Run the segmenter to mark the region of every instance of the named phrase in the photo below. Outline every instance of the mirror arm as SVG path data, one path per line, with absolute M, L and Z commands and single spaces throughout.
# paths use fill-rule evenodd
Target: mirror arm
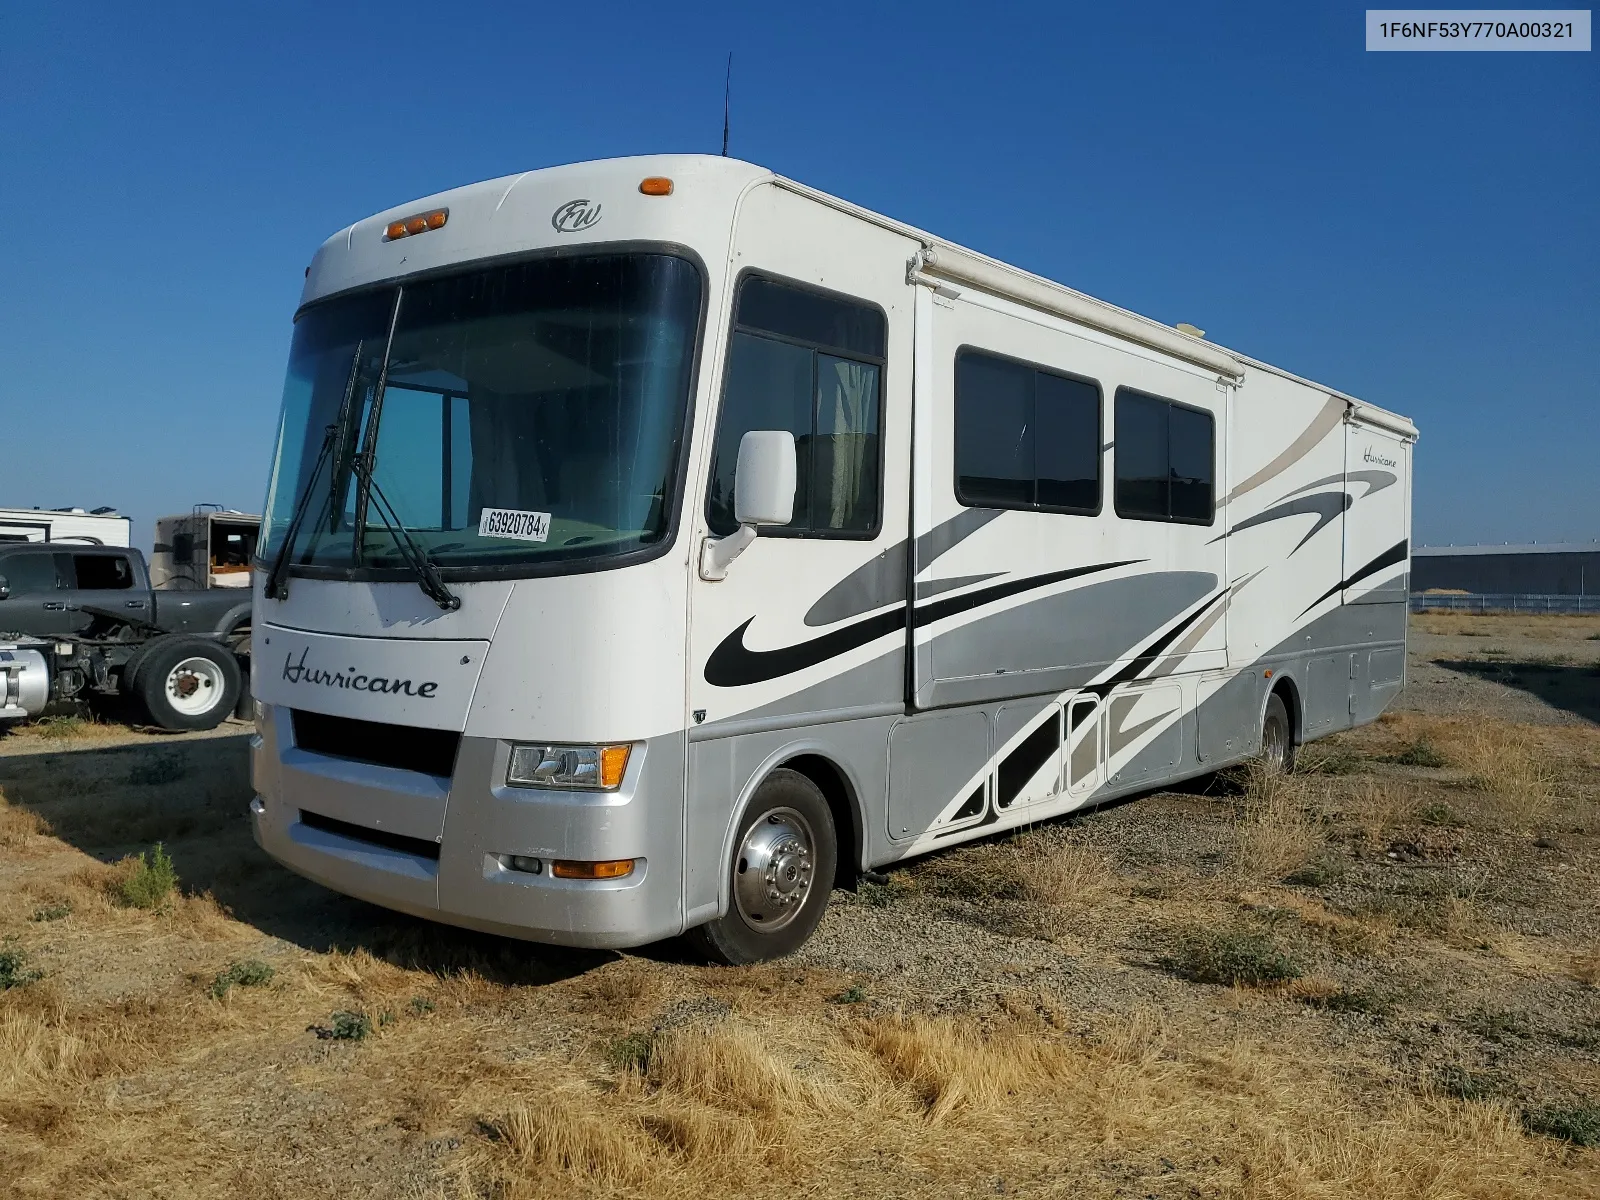
M 720 538 L 706 537 L 703 542 L 699 572 L 702 579 L 708 581 L 719 581 L 726 578 L 728 567 L 757 537 L 757 526 L 752 523 L 743 523 L 733 534 Z

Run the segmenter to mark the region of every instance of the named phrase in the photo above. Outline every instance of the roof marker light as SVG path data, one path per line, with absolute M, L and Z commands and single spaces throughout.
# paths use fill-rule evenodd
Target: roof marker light
M 674 182 L 668 177 L 647 177 L 640 182 L 639 191 L 643 194 L 649 196 L 668 196 L 672 194 L 674 189 Z
M 414 215 L 388 224 L 385 231 L 385 240 L 389 241 L 438 229 L 444 226 L 448 219 L 448 209 L 438 209 Z

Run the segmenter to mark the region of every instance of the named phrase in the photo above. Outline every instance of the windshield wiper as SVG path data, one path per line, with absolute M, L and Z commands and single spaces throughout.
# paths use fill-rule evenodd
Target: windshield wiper
M 288 596 L 288 578 L 286 570 L 312 495 L 316 479 L 335 444 L 336 434 L 348 425 L 352 401 L 356 388 L 365 338 L 357 342 L 353 355 L 337 422 L 326 426 L 324 439 L 310 476 L 292 514 L 283 542 L 274 558 L 265 586 L 264 595 L 268 598 L 283 600 Z M 335 480 L 330 477 L 330 485 L 317 519 L 319 527 L 323 512 L 328 510 L 333 498 Z
M 264 594 L 268 599 L 286 600 L 288 595 L 288 582 L 287 567 L 313 492 L 317 477 L 330 454 L 335 438 L 336 426 L 331 424 L 326 427 L 323 442 L 299 500 L 294 509 L 283 540 L 273 560 L 265 583 Z
M 363 459 L 358 458 L 352 461 L 352 468 L 362 486 L 362 494 L 376 502 L 378 513 L 390 535 L 401 558 L 414 574 L 419 588 L 444 611 L 457 611 L 461 606 L 461 599 L 447 588 L 424 549 L 400 520 L 396 511 L 372 476 L 370 468 Z

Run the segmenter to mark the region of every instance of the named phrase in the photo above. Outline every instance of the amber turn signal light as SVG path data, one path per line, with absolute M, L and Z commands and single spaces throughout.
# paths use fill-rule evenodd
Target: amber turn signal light
M 393 240 L 426 232 L 443 227 L 448 221 L 448 209 L 439 209 L 411 216 L 388 224 L 385 231 L 385 240 Z
M 622 878 L 632 874 L 635 864 L 634 858 L 625 860 L 585 861 L 557 860 L 552 864 L 551 873 L 558 878 L 595 880 Z
M 647 177 L 639 184 L 639 190 L 642 194 L 650 196 L 666 196 L 671 195 L 674 189 L 673 181 L 669 178 L 663 177 Z

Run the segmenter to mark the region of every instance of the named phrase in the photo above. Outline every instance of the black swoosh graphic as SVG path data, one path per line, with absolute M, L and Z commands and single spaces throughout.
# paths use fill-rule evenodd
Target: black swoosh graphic
M 1321 595 L 1302 611 L 1301 616 L 1310 611 L 1323 601 L 1341 590 L 1357 583 L 1384 568 L 1406 560 L 1408 555 L 1408 540 L 1404 539 L 1373 559 L 1350 577 L 1336 584 Z
M 713 686 L 732 687 L 767 681 L 820 663 L 906 627 L 906 610 L 903 605 L 809 640 L 773 650 L 749 650 L 742 641 L 753 616 L 733 631 L 713 650 L 705 665 L 704 678 Z M 913 621 L 918 627 L 1030 590 L 1078 577 L 1131 565 L 1142 560 L 1121 560 L 1022 578 L 918 606 Z
M 1316 515 L 1319 519 L 1290 552 L 1290 557 L 1317 533 L 1351 507 L 1354 498 L 1343 490 L 1335 492 L 1322 492 L 1285 501 L 1237 524 L 1220 537 L 1212 539 L 1213 543 L 1253 527 L 1298 515 Z
M 1231 588 L 1224 588 L 1193 612 L 1149 645 L 1113 676 L 1101 683 L 1086 687 L 1084 691 L 1105 698 L 1111 690 L 1120 684 L 1131 681 L 1155 662 L 1173 641 L 1216 604 L 1231 593 Z

